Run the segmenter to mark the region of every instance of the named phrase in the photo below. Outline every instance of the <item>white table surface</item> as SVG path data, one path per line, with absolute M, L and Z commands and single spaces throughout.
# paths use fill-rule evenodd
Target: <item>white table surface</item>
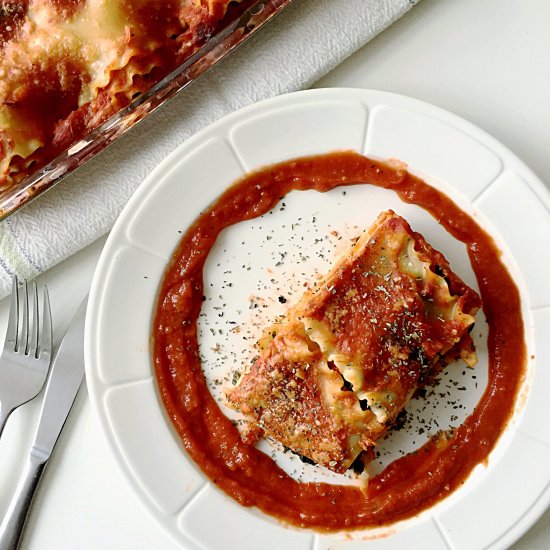
M 319 82 L 316 87 L 350 86 L 385 90 L 413 96 L 447 109 L 473 122 L 505 144 L 526 162 L 542 180 L 550 184 L 550 2 L 546 0 L 423 0 L 413 10 Z M 24 549 L 148 549 L 171 550 L 178 547 L 156 524 L 120 473 L 91 408 L 84 384 L 39 487 L 22 543 Z M 57 341 L 89 286 L 105 240 L 100 240 L 40 277 L 50 288 Z M 19 472 L 22 454 L 29 444 L 40 403 L 38 399 L 15 411 L 0 441 L 0 518 L 5 511 Z M 518 550 L 550 548 L 550 512 L 547 512 L 514 547 Z M 5 300 L 0 303 L 0 336 L 5 332 L 8 304 Z

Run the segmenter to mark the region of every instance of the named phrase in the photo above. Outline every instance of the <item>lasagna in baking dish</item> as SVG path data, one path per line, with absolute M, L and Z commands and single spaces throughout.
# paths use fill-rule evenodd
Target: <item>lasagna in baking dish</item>
M 149 88 L 193 53 L 222 26 L 229 4 L 238 4 L 229 0 L 0 0 L 0 192 L 20 181 L 131 102 L 133 98 Z
M 418 388 L 427 383 L 448 363 L 460 356 L 468 366 L 475 366 L 477 359 L 470 334 L 480 302 L 480 297 L 453 272 L 444 256 L 430 246 L 420 234 L 412 231 L 407 221 L 390 210 L 381 214 L 371 228 L 362 235 L 326 276 L 303 296 L 282 321 L 269 328 L 259 342 L 259 356 L 227 396 L 229 405 L 243 413 L 253 428 L 247 432 L 250 442 L 262 435 L 270 436 L 295 452 L 337 472 L 346 471 L 363 451 L 368 451 L 388 429 Z

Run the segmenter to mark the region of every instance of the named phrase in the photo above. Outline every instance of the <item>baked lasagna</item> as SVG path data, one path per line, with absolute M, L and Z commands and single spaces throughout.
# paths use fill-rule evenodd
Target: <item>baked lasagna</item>
M 138 95 L 149 88 L 192 54 L 222 27 L 228 9 L 233 9 L 239 2 L 223 0 L 0 0 L 0 192 L 16 184 L 127 105 Z
M 236 387 L 228 391 L 228 404 L 244 414 L 251 428 L 246 434 L 250 442 L 263 435 L 273 438 L 300 455 L 340 473 L 349 468 L 363 451 L 368 451 L 391 426 L 418 388 L 426 384 L 446 365 L 460 357 L 472 368 L 478 361 L 470 334 L 480 302 L 480 297 L 453 272 L 444 256 L 430 246 L 420 234 L 412 231 L 407 221 L 390 210 L 381 214 L 371 228 L 362 235 L 324 278 L 304 294 L 298 303 L 290 309 L 284 319 L 268 329 L 258 343 L 259 356 L 242 376 Z

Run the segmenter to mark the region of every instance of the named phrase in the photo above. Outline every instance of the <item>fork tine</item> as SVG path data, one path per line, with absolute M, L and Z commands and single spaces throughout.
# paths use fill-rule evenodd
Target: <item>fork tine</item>
M 19 320 L 18 280 L 15 275 L 12 278 L 12 286 L 11 299 L 6 338 L 6 345 L 15 350 L 17 346 L 17 340 Z
M 37 284 L 33 280 L 31 290 L 32 314 L 31 333 L 29 342 L 28 347 L 28 352 L 30 356 L 37 358 L 38 356 L 38 347 L 39 323 L 39 314 L 38 293 Z
M 28 295 L 27 282 L 25 279 L 23 282 L 23 301 L 21 313 L 22 317 L 21 327 L 21 331 L 19 335 L 16 351 L 22 351 L 23 353 L 27 353 L 28 333 L 29 318 Z
M 52 329 L 51 310 L 48 290 L 46 286 L 44 286 L 44 295 L 42 313 L 42 318 L 40 335 L 40 339 L 38 345 L 37 357 L 40 357 L 46 354 L 51 355 L 52 343 Z

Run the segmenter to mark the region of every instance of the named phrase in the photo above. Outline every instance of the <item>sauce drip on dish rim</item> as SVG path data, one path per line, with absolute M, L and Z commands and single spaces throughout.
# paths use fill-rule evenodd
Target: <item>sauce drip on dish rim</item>
M 201 214 L 184 235 L 165 274 L 153 323 L 154 363 L 159 390 L 167 412 L 188 453 L 211 481 L 244 506 L 254 506 L 290 524 L 327 531 L 384 525 L 416 515 L 444 498 L 463 483 L 476 465 L 486 461 L 512 415 L 525 370 L 526 349 L 519 291 L 500 258 L 500 252 L 491 237 L 447 196 L 405 171 L 351 152 L 340 152 L 284 162 L 249 174 L 232 186 Z M 210 393 L 201 367 L 197 334 L 197 321 L 202 305 L 204 263 L 219 233 L 227 226 L 265 214 L 291 191 L 312 189 L 323 192 L 342 185 L 369 184 L 395 191 L 403 201 L 416 204 L 431 213 L 453 237 L 465 244 L 477 279 L 488 324 L 489 377 L 486 389 L 474 411 L 449 437 L 434 438 L 416 451 L 394 461 L 369 482 L 367 496 L 355 487 L 317 483 L 301 483 L 289 476 L 267 455 L 242 441 L 238 430 L 224 414 Z

